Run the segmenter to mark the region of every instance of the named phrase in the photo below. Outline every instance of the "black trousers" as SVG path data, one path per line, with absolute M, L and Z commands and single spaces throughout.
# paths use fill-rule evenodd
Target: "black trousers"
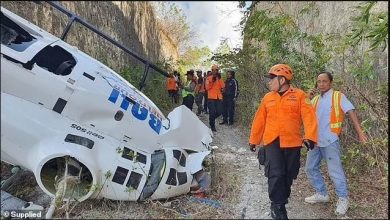
M 228 122 L 232 124 L 234 121 L 235 106 L 235 102 L 233 97 L 225 96 L 223 99 L 223 120 L 224 122 Z
M 288 199 L 290 195 L 291 191 L 291 186 L 294 179 L 296 179 L 299 172 L 300 164 L 300 147 L 288 148 L 280 148 L 280 142 L 278 137 L 271 143 L 265 146 L 265 176 L 268 177 L 268 189 L 269 197 L 271 201 L 271 205 L 283 205 L 288 203 Z
M 209 124 L 211 128 L 215 128 L 215 119 L 219 117 L 222 113 L 222 100 L 210 99 L 208 101 L 209 119 Z
M 183 103 L 181 103 L 187 107 L 192 111 L 193 106 L 194 102 L 194 96 L 190 95 L 187 95 L 187 96 L 183 98 Z
M 178 103 L 178 97 L 177 90 L 168 90 L 169 97 L 173 98 L 172 99 L 172 102 L 177 103 Z

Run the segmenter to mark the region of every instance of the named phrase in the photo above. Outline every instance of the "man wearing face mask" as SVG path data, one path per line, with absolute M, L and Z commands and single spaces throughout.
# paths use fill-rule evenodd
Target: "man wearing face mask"
M 300 150 L 303 145 L 310 150 L 314 148 L 317 141 L 317 121 L 314 110 L 309 99 L 304 91 L 294 88 L 290 85 L 293 75 L 292 69 L 287 64 L 278 64 L 270 68 L 267 78 L 270 90 L 263 98 L 253 120 L 249 141 L 250 150 L 256 152 L 256 145 L 263 143 L 263 147 L 259 148 L 259 163 L 265 165 L 265 175 L 268 179 L 268 191 L 271 202 L 271 217 L 274 219 L 287 219 L 287 212 L 285 206 L 288 202 L 291 191 L 291 187 L 293 180 L 297 177 L 300 166 Z M 305 134 L 303 138 L 301 132 L 303 122 Z

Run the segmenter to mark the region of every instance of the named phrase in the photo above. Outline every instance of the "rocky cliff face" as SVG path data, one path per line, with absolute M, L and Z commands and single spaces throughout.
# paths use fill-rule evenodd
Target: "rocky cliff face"
M 269 9 L 277 13 L 285 13 L 295 18 L 299 18 L 297 23 L 300 29 L 303 30 L 309 34 L 324 33 L 328 34 L 333 33 L 341 33 L 345 32 L 350 24 L 350 18 L 358 13 L 354 7 L 366 2 L 358 1 L 317 1 L 313 2 L 299 1 L 263 1 L 256 3 L 255 10 L 262 10 Z M 372 9 L 373 12 L 386 11 L 388 10 L 388 2 L 380 1 Z M 299 16 L 299 12 L 306 9 L 313 11 L 307 13 L 301 13 Z
M 304 1 L 261 1 L 256 3 L 254 10 L 258 11 L 261 10 L 269 10 L 275 14 L 286 14 L 294 18 L 300 30 L 310 35 L 319 34 L 338 34 L 343 35 L 350 30 L 351 22 L 350 18 L 358 15 L 359 11 L 355 7 L 366 2 L 358 1 L 312 1 L 308 2 Z M 386 47 L 386 50 L 376 52 L 377 62 L 377 66 L 387 66 L 388 56 L 388 51 Z M 371 12 L 375 13 L 382 12 L 388 13 L 388 2 L 384 1 L 380 1 L 372 8 Z M 244 42 L 251 42 L 251 39 L 244 38 Z M 307 13 L 301 13 L 306 10 Z
M 159 60 L 168 59 L 178 60 L 178 48 L 169 40 L 169 36 L 159 28 L 150 3 L 146 2 L 120 1 L 63 1 L 59 3 L 63 6 L 127 47 L 140 56 L 146 58 L 155 63 Z M 65 41 L 77 47 L 84 52 L 101 61 L 113 69 L 118 70 L 130 64 L 140 63 L 135 59 L 124 53 L 118 48 L 114 47 L 104 39 L 100 37 L 93 32 L 88 30 L 79 24 L 74 23 Z M 38 4 L 33 2 L 15 1 L 3 2 L 0 4 L 6 8 L 58 37 L 60 37 L 67 23 L 67 17 L 43 1 Z

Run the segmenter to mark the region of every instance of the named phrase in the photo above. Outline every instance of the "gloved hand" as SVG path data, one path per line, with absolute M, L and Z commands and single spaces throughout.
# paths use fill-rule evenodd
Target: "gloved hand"
M 303 142 L 302 146 L 306 147 L 308 150 L 312 150 L 315 146 L 315 142 L 312 142 L 314 141 L 308 139 L 304 139 Z
M 249 144 L 249 147 L 252 152 L 255 152 L 256 150 L 256 145 L 252 144 Z

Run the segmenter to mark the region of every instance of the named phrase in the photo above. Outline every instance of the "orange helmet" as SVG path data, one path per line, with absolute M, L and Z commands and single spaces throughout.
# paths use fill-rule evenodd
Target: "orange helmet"
M 272 74 L 278 76 L 284 76 L 287 80 L 291 80 L 293 75 L 292 69 L 287 65 L 285 64 L 277 64 L 273 66 L 272 66 L 270 70 L 269 69 L 269 74 Z
M 218 65 L 217 64 L 213 64 L 211 67 L 211 70 L 215 69 L 219 69 Z

